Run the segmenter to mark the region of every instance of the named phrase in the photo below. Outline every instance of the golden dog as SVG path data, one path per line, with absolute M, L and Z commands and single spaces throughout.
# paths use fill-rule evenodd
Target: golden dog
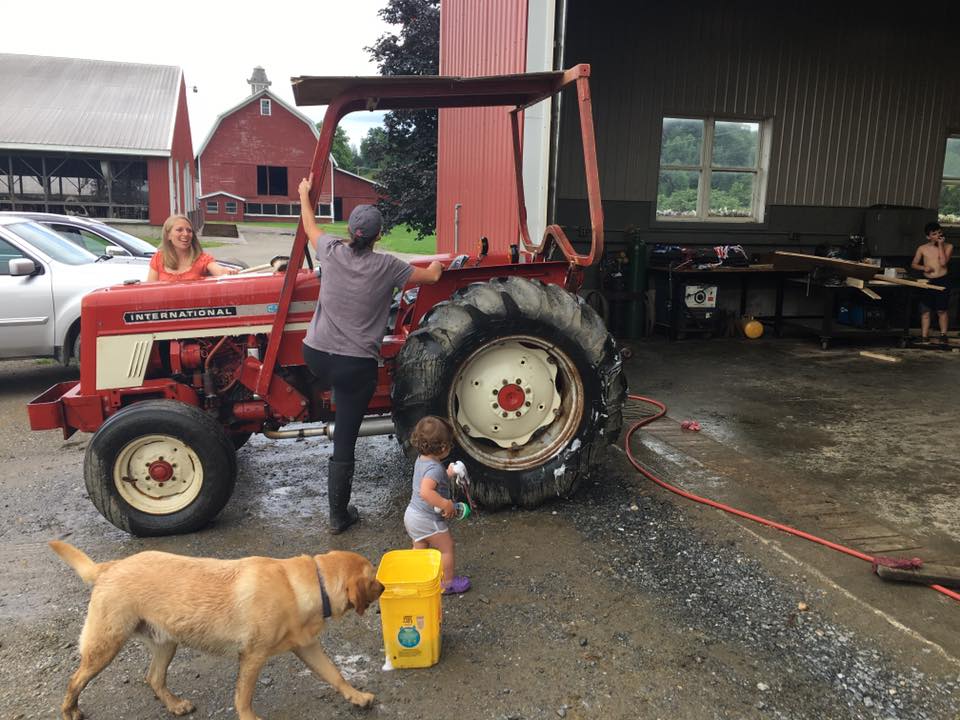
M 175 716 L 193 712 L 194 704 L 173 694 L 166 686 L 166 672 L 179 644 L 215 654 L 237 654 L 240 662 L 234 702 L 240 720 L 258 720 L 252 708 L 254 689 L 262 667 L 270 657 L 290 650 L 353 705 L 369 708 L 375 695 L 357 690 L 346 681 L 317 641 L 328 617 L 338 618 L 352 608 L 360 615 L 384 592 L 370 562 L 356 553 L 341 551 L 283 559 L 250 557 L 234 560 L 194 558 L 153 551 L 144 552 L 119 560 L 97 563 L 68 543 L 50 541 L 51 548 L 87 583 L 94 585 L 80 642 L 81 664 L 71 678 L 61 709 L 64 720 L 81 720 L 78 698 L 85 686 L 110 663 L 132 634 L 141 635 L 153 656 L 145 679 L 159 699 Z

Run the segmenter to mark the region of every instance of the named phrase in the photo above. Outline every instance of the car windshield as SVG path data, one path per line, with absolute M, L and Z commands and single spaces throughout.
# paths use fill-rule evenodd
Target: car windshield
M 106 236 L 125 247 L 141 254 L 152 254 L 156 252 L 157 248 L 144 240 L 108 225 L 105 224 L 96 226 L 96 232 Z
M 75 245 L 62 237 L 55 232 L 33 222 L 22 222 L 5 225 L 6 229 L 12 232 L 38 250 L 54 260 L 65 264 L 74 265 L 86 264 L 96 261 L 97 256 Z

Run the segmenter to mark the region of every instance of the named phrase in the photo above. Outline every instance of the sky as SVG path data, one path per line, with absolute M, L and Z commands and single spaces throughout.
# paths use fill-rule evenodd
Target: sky
M 194 152 L 199 149 L 219 114 L 235 106 L 251 93 L 247 81 L 256 65 L 263 66 L 271 83 L 270 91 L 293 106 L 290 78 L 303 75 L 377 75 L 377 67 L 364 49 L 392 29 L 376 15 L 387 0 L 327 0 L 278 4 L 240 0 L 228 3 L 215 0 L 169 0 L 157 3 L 105 0 L 70 1 L 58 0 L 32 1 L 3 3 L 3 52 L 178 66 L 184 71 Z M 361 112 L 349 115 L 340 122 L 357 147 L 369 128 L 381 124 L 383 112 Z M 321 121 L 324 106 L 298 108 L 309 117 Z

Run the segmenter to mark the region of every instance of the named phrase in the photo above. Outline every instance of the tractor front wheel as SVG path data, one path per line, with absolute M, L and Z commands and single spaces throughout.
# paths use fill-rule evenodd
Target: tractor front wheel
M 232 494 L 236 473 L 236 456 L 232 440 L 216 420 L 196 407 L 172 400 L 145 400 L 134 404 L 112 415 L 93 436 L 86 451 L 84 469 L 86 487 L 91 500 L 103 516 L 117 527 L 137 536 L 157 536 L 192 532 L 205 526 L 221 511 Z
M 621 427 L 625 383 L 618 351 L 600 317 L 585 301 L 557 286 L 515 277 L 473 284 L 432 309 L 398 354 L 392 397 L 398 438 L 409 455 L 414 453 L 408 442 L 417 421 L 425 415 L 436 415 L 450 420 L 457 448 L 451 459 L 462 459 L 470 470 L 474 499 L 489 508 L 512 504 L 533 507 L 552 497 L 571 495 L 585 476 L 600 463 L 604 449 L 617 438 Z

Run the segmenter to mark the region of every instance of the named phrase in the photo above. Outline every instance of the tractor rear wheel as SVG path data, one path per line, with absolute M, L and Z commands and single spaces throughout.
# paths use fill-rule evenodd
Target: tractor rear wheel
M 397 436 L 406 452 L 415 454 L 408 441 L 418 420 L 428 414 L 450 419 L 457 447 L 450 459 L 463 459 L 471 474 L 473 498 L 490 509 L 510 504 L 533 507 L 552 497 L 569 497 L 592 469 L 599 465 L 606 446 L 616 440 L 620 432 L 626 385 L 617 348 L 598 314 L 580 298 L 554 285 L 512 276 L 471 285 L 429 311 L 398 355 L 392 397 Z
M 233 491 L 237 467 L 235 450 L 231 438 L 214 418 L 194 406 L 171 400 L 146 400 L 135 403 L 111 416 L 94 435 L 87 448 L 84 464 L 85 484 L 91 500 L 103 516 L 116 527 L 138 536 L 156 536 L 192 532 L 205 526 L 222 510 Z

